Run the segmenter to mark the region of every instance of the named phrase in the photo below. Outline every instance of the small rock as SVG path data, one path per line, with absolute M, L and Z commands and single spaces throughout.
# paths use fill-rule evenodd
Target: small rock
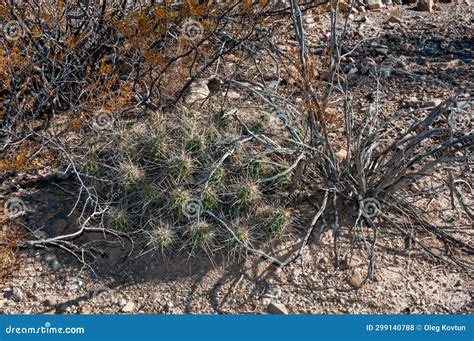
M 70 290 L 74 291 L 77 290 L 81 289 L 83 285 L 83 282 L 80 280 L 79 280 L 74 283 L 70 285 Z
M 68 304 L 67 303 L 63 303 L 59 305 L 56 310 L 61 313 L 68 312 L 70 311 L 70 308 Z
M 330 229 L 329 229 L 325 231 L 320 235 L 320 240 L 319 238 L 320 243 L 324 244 L 325 245 L 329 245 L 332 243 L 333 239 L 333 231 Z
M 419 102 L 417 98 L 415 97 L 408 97 L 405 101 L 405 102 L 407 106 L 415 108 L 419 106 L 420 103 Z
M 443 102 L 441 99 L 433 99 L 428 101 L 427 101 L 423 103 L 423 106 L 426 107 L 435 107 L 439 105 Z
M 271 302 L 267 307 L 267 312 L 270 314 L 282 314 L 286 315 L 288 314 L 288 310 L 286 307 L 286 306 L 279 302 Z
M 315 23 L 314 18 L 311 16 L 306 16 L 303 18 L 303 22 L 308 25 Z
M 362 17 L 357 21 L 365 23 L 367 24 L 371 22 L 370 18 L 366 15 L 365 15 Z
M 156 292 L 152 294 L 150 298 L 153 302 L 158 304 L 161 305 L 162 303 L 162 299 L 163 299 L 161 294 L 157 292 Z
M 12 289 L 10 299 L 16 302 L 22 301 L 24 297 L 24 295 L 22 291 L 20 289 L 15 287 L 15 288 Z
M 375 10 L 382 9 L 384 7 L 383 3 L 379 0 L 368 0 L 367 5 L 367 7 L 371 10 Z
M 433 10 L 433 0 L 419 0 L 417 6 L 417 10 L 419 11 L 423 11 L 432 12 Z
M 456 106 L 459 110 L 460 109 L 464 110 L 469 108 L 470 104 L 470 102 L 468 101 L 458 101 L 456 102 Z
M 394 30 L 399 30 L 401 27 L 401 25 L 396 23 L 390 23 L 389 21 L 388 26 Z
M 355 74 L 359 71 L 357 67 L 354 67 L 350 69 L 348 73 L 350 75 L 351 75 Z
M 362 275 L 361 271 L 358 269 L 356 269 L 351 276 L 348 281 L 350 285 L 354 287 L 358 287 L 361 286 L 364 280 L 364 278 Z
M 89 315 L 92 314 L 92 307 L 88 306 L 84 306 L 82 307 L 81 308 L 81 314 Z
M 47 296 L 44 301 L 43 304 L 48 307 L 52 307 L 57 305 L 57 301 L 56 297 L 52 296 Z
M 122 307 L 126 306 L 127 302 L 124 298 L 120 298 L 117 300 L 117 304 Z
M 129 301 L 122 307 L 121 311 L 124 313 L 132 313 L 135 309 L 135 303 L 131 301 Z
M 383 55 L 387 55 L 389 50 L 387 49 L 389 48 L 383 47 L 375 47 L 376 48 L 374 50 L 379 54 Z
M 341 162 L 345 159 L 346 159 L 348 154 L 347 150 L 343 149 L 340 150 L 335 154 L 338 161 Z
M 241 96 L 238 92 L 231 90 L 227 91 L 229 92 L 223 92 L 223 96 L 226 96 L 227 98 L 228 99 L 235 100 L 240 98 Z
M 233 54 L 228 54 L 227 56 L 226 54 L 224 58 L 226 62 L 231 63 L 236 63 L 240 61 L 240 58 Z
M 382 278 L 380 274 L 379 273 L 375 273 L 373 276 L 373 281 L 376 282 L 382 282 Z
M 401 18 L 398 16 L 394 14 L 391 14 L 389 18 L 388 17 L 388 22 L 393 23 L 399 23 L 397 24 L 401 23 Z
M 208 86 L 208 80 L 196 80 L 189 86 L 187 95 L 185 99 L 186 103 L 192 103 L 200 101 L 207 99 L 210 94 L 210 90 Z

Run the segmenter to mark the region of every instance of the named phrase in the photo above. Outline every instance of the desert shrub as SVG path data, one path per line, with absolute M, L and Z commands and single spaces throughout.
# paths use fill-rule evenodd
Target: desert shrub
M 342 223 L 369 256 L 368 279 L 373 273 L 378 236 L 389 228 L 427 248 L 415 235 L 426 233 L 472 254 L 473 248 L 431 222 L 416 203 L 421 198 L 428 198 L 442 191 L 458 203 L 463 219 L 473 217 L 464 195 L 458 189 L 455 177 L 463 175 L 472 152 L 472 131 L 454 124 L 453 115 L 464 114 L 451 98 L 422 117 L 403 112 L 383 118 L 378 110 L 354 114 L 346 75 L 341 69 L 343 34 L 338 19 L 341 10 L 346 13 L 348 3 L 328 2 L 327 9 L 316 9 L 320 2 L 291 0 L 287 2 L 238 0 L 224 3 L 191 0 L 179 3 L 96 1 L 86 5 L 78 1 L 17 1 L 0 5 L 0 17 L 4 38 L 0 44 L 0 113 L 3 162 L 18 168 L 36 152 L 22 150 L 22 143 L 36 143 L 54 150 L 61 167 L 75 176 L 83 214 L 77 234 L 58 237 L 53 244 L 70 248 L 70 239 L 90 230 L 138 240 L 155 254 L 185 251 L 191 256 L 255 253 L 283 266 L 297 257 L 317 231 L 333 230 L 335 268 L 339 267 L 338 240 Z M 331 39 L 319 42 L 325 47 L 321 53 L 310 53 L 310 42 L 306 39 L 303 12 L 330 11 Z M 295 231 L 290 210 L 301 191 L 311 206 L 312 222 Z M 264 252 L 285 236 L 297 237 L 299 250 L 284 261 Z M 409 195 L 406 188 L 440 171 L 439 189 L 434 187 L 416 196 Z M 48 240 L 36 240 L 27 245 L 48 244 Z

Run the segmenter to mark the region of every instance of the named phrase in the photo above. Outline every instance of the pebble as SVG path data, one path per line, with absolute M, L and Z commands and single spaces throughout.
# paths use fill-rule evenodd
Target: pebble
M 340 150 L 335 154 L 338 161 L 341 162 L 345 159 L 346 159 L 348 154 L 347 151 L 348 150 L 342 149 Z
M 47 296 L 44 301 L 43 304 L 48 307 L 52 307 L 56 305 L 57 305 L 57 301 L 56 297 L 52 296 Z
M 135 310 L 136 306 L 134 302 L 130 301 L 129 301 L 122 307 L 121 312 L 126 313 L 131 313 Z
M 426 107 L 435 107 L 442 103 L 443 101 L 440 99 L 433 99 L 428 101 L 427 101 L 423 103 L 423 106 Z
M 192 103 L 205 100 L 210 95 L 210 91 L 207 82 L 209 81 L 205 80 L 196 80 L 189 86 L 187 95 L 184 100 L 188 103 Z
M 75 291 L 81 289 L 81 288 L 83 284 L 84 283 L 80 280 L 79 280 L 74 283 L 70 285 L 69 289 L 73 291 Z
M 367 5 L 367 7 L 371 10 L 375 10 L 382 9 L 384 7 L 383 3 L 379 0 L 368 0 Z
M 87 315 L 92 314 L 92 307 L 88 306 L 85 306 L 81 307 L 81 314 L 85 314 Z
M 410 190 L 413 192 L 419 192 L 421 190 L 419 186 L 415 183 L 411 183 L 409 186 Z
M 415 107 L 416 108 L 419 104 L 419 102 L 417 98 L 415 97 L 408 97 L 405 101 L 406 105 L 407 105 L 411 107 Z
M 389 50 L 387 49 L 389 48 L 383 47 L 376 47 L 375 50 L 378 54 L 385 55 L 387 55 Z
M 279 302 L 271 302 L 267 307 L 267 312 L 270 314 L 282 314 L 286 315 L 288 314 L 288 310 L 286 306 L 283 304 Z
M 57 307 L 57 311 L 61 313 L 68 312 L 71 310 L 71 309 L 67 303 L 63 303 L 61 304 Z
M 400 17 L 394 14 L 393 14 L 388 18 L 388 22 L 393 23 L 399 23 L 397 24 L 401 23 L 401 21 Z
M 373 281 L 378 283 L 381 282 L 382 282 L 382 278 L 380 274 L 379 273 L 375 273 L 373 276 Z
M 16 302 L 19 302 L 23 300 L 24 296 L 23 292 L 18 288 L 17 289 L 16 287 L 12 289 L 10 299 Z
M 417 6 L 417 10 L 422 11 L 432 12 L 433 10 L 433 0 L 419 0 Z
M 354 287 L 358 287 L 361 286 L 364 280 L 364 278 L 362 275 L 361 271 L 358 269 L 356 269 L 351 276 L 348 281 L 350 285 Z

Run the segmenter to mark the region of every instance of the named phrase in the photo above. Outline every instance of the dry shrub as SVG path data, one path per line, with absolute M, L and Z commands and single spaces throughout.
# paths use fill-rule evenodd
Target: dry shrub
M 380 233 L 389 228 L 416 242 L 433 256 L 466 268 L 465 261 L 434 253 L 419 240 L 418 235 L 433 235 L 451 247 L 457 247 L 469 255 L 473 248 L 429 221 L 406 189 L 433 174 L 439 174 L 444 193 L 450 193 L 452 206 L 460 206 L 462 219 L 473 218 L 468 204 L 452 176 L 458 176 L 472 154 L 472 131 L 454 131 L 447 118 L 455 111 L 455 99 L 450 99 L 424 117 L 417 117 L 393 133 L 395 120 L 409 116 L 406 112 L 391 118 L 381 117 L 379 110 L 355 117 L 351 106 L 346 75 L 341 70 L 341 44 L 337 21 L 339 10 L 334 2 L 329 3 L 333 32 L 322 54 L 312 55 L 305 39 L 302 12 L 318 3 L 291 1 L 289 8 L 267 1 L 235 1 L 224 6 L 191 1 L 178 5 L 153 4 L 122 6 L 112 2 L 88 6 L 87 14 L 79 1 L 62 2 L 64 16 L 51 17 L 51 3 L 43 2 L 39 6 L 21 2 L 2 19 L 15 19 L 25 26 L 25 36 L 14 40 L 4 40 L 1 58 L 2 131 L 11 143 L 32 136 L 60 150 L 80 187 L 78 203 L 83 203 L 81 226 L 77 232 L 51 240 L 36 240 L 29 245 L 56 243 L 76 251 L 70 240 L 86 231 L 98 231 L 139 241 L 141 253 L 188 252 L 191 256 L 208 255 L 224 251 L 230 254 L 252 252 L 268 258 L 281 266 L 297 258 L 315 233 L 332 229 L 336 269 L 340 267 L 338 244 L 341 229 L 349 225 L 352 238 L 369 256 L 367 279 L 372 277 Z M 263 252 L 275 238 L 294 237 L 288 206 L 298 189 L 306 194 L 312 206 L 311 223 L 302 227 L 295 254 L 282 262 Z M 183 107 L 192 85 L 200 82 L 209 85 L 208 96 Z M 336 147 L 345 146 L 346 157 L 336 157 Z M 342 108 L 332 109 L 330 104 L 342 100 Z M 436 189 L 430 188 L 422 194 L 433 197 Z M 343 127 L 342 138 L 333 137 Z

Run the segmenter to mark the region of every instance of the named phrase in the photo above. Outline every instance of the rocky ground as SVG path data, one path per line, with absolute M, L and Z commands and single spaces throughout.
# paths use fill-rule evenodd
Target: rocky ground
M 366 283 L 359 289 L 354 288 L 362 283 L 362 273 L 366 267 L 365 256 L 342 249 L 344 260 L 342 269 L 335 271 L 332 262 L 331 234 L 322 235 L 320 244 L 311 243 L 299 260 L 280 270 L 263 259 L 231 260 L 225 259 L 212 265 L 208 260 L 192 261 L 183 256 L 170 259 L 160 258 L 148 261 L 146 257 L 126 261 L 122 245 L 109 245 L 103 258 L 93 270 L 82 266 L 78 260 L 59 250 L 29 250 L 20 252 L 19 266 L 2 289 L 3 296 L 0 300 L 0 313 L 69 313 L 73 314 L 124 313 L 230 313 L 417 313 L 472 313 L 474 289 L 472 275 L 455 267 L 443 264 L 417 249 L 404 249 L 403 242 L 388 234 L 383 236 L 378 256 L 374 280 Z M 412 110 L 415 116 L 454 94 L 465 98 L 459 105 L 472 112 L 474 60 L 473 41 L 473 8 L 467 4 L 437 3 L 432 11 L 418 11 L 415 4 L 389 6 L 381 10 L 367 11 L 363 5 L 351 17 L 347 39 L 355 51 L 342 62 L 355 88 L 355 109 L 363 111 L 377 98 L 388 114 L 403 110 Z M 56 187 L 47 186 L 40 191 L 30 193 L 26 201 L 32 211 L 25 224 L 36 224 L 57 234 L 68 230 L 74 222 L 74 215 L 68 217 L 68 210 L 74 203 L 74 198 Z M 328 33 L 308 17 L 309 34 L 317 54 L 317 45 Z M 373 66 L 383 64 L 388 68 L 377 78 L 365 77 Z M 433 209 L 442 221 L 450 218 L 439 203 Z M 94 243 L 94 237 L 90 236 L 87 242 Z M 283 253 L 286 246 L 280 244 Z M 349 238 L 343 233 L 342 240 Z
M 231 267 L 211 267 L 208 262 L 194 263 L 186 259 L 173 259 L 173 264 L 161 261 L 147 266 L 143 271 L 126 270 L 118 266 L 111 266 L 106 270 L 102 269 L 97 278 L 93 277 L 87 269 L 82 269 L 62 255 L 49 252 L 23 253 L 20 269 L 12 281 L 3 287 L 4 298 L 0 301 L 2 313 L 78 313 L 87 314 L 110 313 L 136 313 L 207 314 L 224 313 L 228 314 L 283 313 L 317 314 L 360 313 L 364 314 L 385 313 L 399 314 L 414 313 L 472 313 L 472 281 L 468 275 L 455 269 L 447 269 L 439 263 L 431 261 L 421 252 L 396 252 L 396 246 L 388 238 L 381 243 L 387 247 L 378 260 L 376 274 L 373 282 L 366 283 L 360 290 L 353 289 L 352 285 L 360 284 L 362 279 L 360 274 L 367 264 L 357 255 L 347 257 L 341 270 L 334 271 L 331 259 L 331 237 L 328 233 L 322 239 L 320 245 L 311 245 L 299 261 L 283 269 L 277 269 L 264 260 L 250 259 L 244 264 L 236 264 Z

